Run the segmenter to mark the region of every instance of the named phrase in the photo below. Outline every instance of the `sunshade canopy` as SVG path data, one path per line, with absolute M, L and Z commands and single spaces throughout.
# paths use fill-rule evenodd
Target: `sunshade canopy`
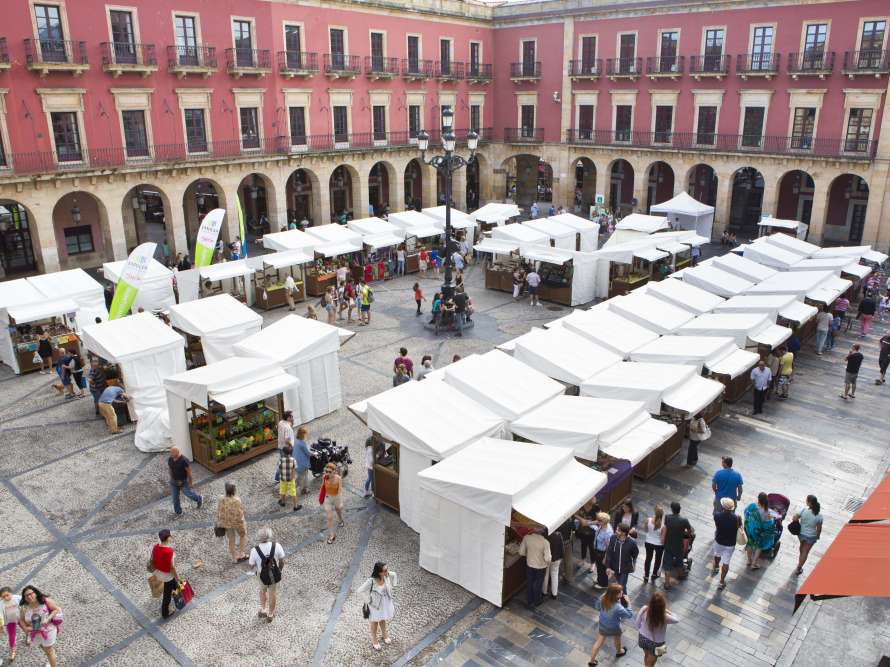
M 777 270 L 736 254 L 734 253 L 728 253 L 725 255 L 713 258 L 713 265 L 714 267 L 735 275 L 747 281 L 755 283 L 762 281 L 776 274 Z
M 605 308 L 598 308 L 586 311 L 577 310 L 571 315 L 563 319 L 562 325 L 567 329 L 588 338 L 606 349 L 610 350 L 623 357 L 627 357 L 632 351 L 653 340 L 658 339 L 658 334 L 650 329 Z
M 805 294 L 814 289 L 833 276 L 833 272 L 805 271 L 797 272 L 787 271 L 775 275 L 750 287 L 746 290 L 746 294 L 788 294 L 793 295 L 802 300 Z
M 636 213 L 632 213 L 618 222 L 615 228 L 618 230 L 642 232 L 648 234 L 671 228 L 667 219 L 665 216 L 653 216 Z
M 96 294 L 103 295 L 103 286 L 94 279 L 82 269 L 78 268 L 59 272 L 42 274 L 27 278 L 30 284 L 46 297 L 56 299 L 71 298 L 81 304 L 81 297 Z
M 651 247 L 641 248 L 634 251 L 632 256 L 649 262 L 653 262 L 668 257 L 670 253 L 656 248 L 653 246 Z
M 511 224 L 498 227 L 492 230 L 492 238 L 496 240 L 507 240 L 521 243 L 549 245 L 550 237 L 541 232 L 521 224 Z
M 219 403 L 229 411 L 282 392 L 299 384 L 298 380 L 281 369 L 278 364 L 270 360 L 241 357 L 232 357 L 167 378 L 163 381 L 167 391 L 188 401 L 208 408 L 210 399 Z
M 568 384 L 578 386 L 586 379 L 611 365 L 618 363 L 622 360 L 622 356 L 600 346 L 580 334 L 573 332 L 563 327 L 548 329 L 535 329 L 517 339 L 513 357 L 552 378 Z
M 884 262 L 888 259 L 888 255 L 874 250 L 869 246 L 840 246 L 820 248 L 814 255 L 814 257 L 825 257 L 848 256 L 855 258 L 860 258 L 867 261 L 880 264 Z
M 728 376 L 731 380 L 749 371 L 760 359 L 759 353 L 747 350 L 737 349 L 732 353 L 708 367 L 708 369 L 712 374 L 720 376 Z
M 233 278 L 241 276 L 251 276 L 256 270 L 248 265 L 247 260 L 240 260 L 223 262 L 202 267 L 199 270 L 200 276 L 202 280 L 219 281 Z
M 286 368 L 323 355 L 338 351 L 341 344 L 340 329 L 322 322 L 290 314 L 236 343 L 233 348 L 236 355 L 247 357 L 256 357 L 274 360 Z
M 68 298 L 58 299 L 45 299 L 32 303 L 11 306 L 6 309 L 7 315 L 19 325 L 77 313 L 79 306 L 74 300 Z
M 120 363 L 137 357 L 148 356 L 167 349 L 185 348 L 185 339 L 153 315 L 143 312 L 105 322 L 85 326 L 82 335 L 84 346 L 92 352 L 113 363 Z
M 171 306 L 170 316 L 173 326 L 192 335 L 199 336 L 218 331 L 247 326 L 262 326 L 262 316 L 258 314 L 229 294 L 221 294 Z
M 867 498 L 860 508 L 856 511 L 851 519 L 851 523 L 858 523 L 890 520 L 890 474 L 884 478 L 884 479 Z
M 739 348 L 744 349 L 748 344 L 748 340 L 763 330 L 772 325 L 770 317 L 765 313 L 708 313 L 699 316 L 677 329 L 676 333 L 681 336 L 705 337 L 710 336 L 729 336 Z
M 277 251 L 299 250 L 302 249 L 310 253 L 315 246 L 319 245 L 319 239 L 302 231 L 294 229 L 285 231 L 266 234 L 263 235 L 263 244 L 266 249 Z
M 841 273 L 842 277 L 845 274 L 854 276 L 860 279 L 864 278 L 869 275 L 872 271 L 871 267 L 856 263 L 851 263 L 842 268 Z
M 363 244 L 374 250 L 382 248 L 397 246 L 403 243 L 404 239 L 402 236 L 388 233 L 376 235 L 367 235 L 363 237 Z
M 520 252 L 521 256 L 527 259 L 553 264 L 560 265 L 565 264 L 573 259 L 573 254 L 569 251 L 546 246 L 532 245 L 522 245 Z
M 508 254 L 519 251 L 520 245 L 518 241 L 499 239 L 485 238 L 478 244 L 474 245 L 474 249 L 480 252 L 486 252 L 496 254 Z
M 767 242 L 761 239 L 754 243 L 748 245 L 744 251 L 744 257 L 764 265 L 770 267 L 780 270 L 787 270 L 802 259 L 800 255 L 773 244 Z
M 563 213 L 547 218 L 550 220 L 572 228 L 576 231 L 581 231 L 592 230 L 599 234 L 600 228 L 599 224 L 587 219 L 571 213 Z
M 477 222 L 489 224 L 501 224 L 513 217 L 519 216 L 521 212 L 516 204 L 509 204 L 497 202 L 490 202 L 470 214 Z
M 703 367 L 708 367 L 736 351 L 738 347 L 731 337 L 714 335 L 715 336 L 698 336 L 676 335 L 663 336 L 639 348 L 630 354 L 631 361 L 665 363 L 676 363 L 695 366 L 700 372 Z
M 476 227 L 478 223 L 472 216 L 451 206 L 450 214 L 451 218 L 451 226 L 455 229 L 468 229 Z M 444 228 L 446 213 L 446 207 L 444 205 L 435 207 L 425 208 L 420 211 L 434 220 L 437 226 Z
M 833 271 L 839 274 L 848 266 L 852 263 L 849 257 L 824 257 L 822 258 L 809 258 L 803 259 L 789 268 L 790 271 Z M 861 267 L 867 270 L 867 267 Z
M 342 225 L 338 224 L 325 224 L 307 228 L 306 233 L 317 240 L 318 245 L 334 243 L 344 243 L 349 242 L 360 245 L 361 243 L 361 234 Z
M 543 218 L 526 221 L 521 224 L 546 235 L 552 239 L 574 238 L 576 231 L 575 229 L 562 224 L 550 218 Z
M 723 298 L 712 293 L 680 280 L 664 280 L 647 284 L 647 293 L 690 312 L 694 314 L 699 314 L 709 312 L 724 302 Z
M 796 231 L 803 223 L 799 221 L 774 218 L 770 217 L 764 219 L 757 223 L 759 227 L 763 227 L 787 229 Z
M 656 297 L 640 293 L 632 293 L 628 295 L 613 298 L 608 301 L 609 309 L 624 317 L 633 321 L 660 334 L 666 334 L 674 331 L 685 323 L 692 319 L 693 314 L 684 309 L 666 302 Z
M 752 283 L 738 276 L 710 265 L 689 268 L 685 270 L 682 277 L 683 281 L 719 296 L 728 298 L 744 292 L 751 287 Z
M 277 269 L 305 264 L 314 261 L 314 255 L 305 250 L 291 250 L 289 251 L 281 251 L 268 254 L 262 256 L 263 264 L 266 267 Z
M 348 229 L 363 236 L 375 236 L 385 234 L 400 235 L 404 236 L 403 230 L 399 227 L 389 222 L 376 217 L 351 220 L 346 223 Z
M 667 201 L 651 206 L 650 211 L 658 213 L 675 213 L 696 216 L 706 215 L 714 212 L 715 208 L 698 201 L 684 191 Z
M 342 240 L 327 243 L 323 243 L 315 247 L 315 253 L 325 257 L 336 257 L 342 255 L 347 255 L 354 252 L 358 252 L 362 250 L 362 244 L 360 240 Z
M 795 299 L 792 303 L 782 308 L 779 312 L 779 316 L 790 322 L 801 325 L 807 322 L 817 314 L 818 310 L 816 307 Z
M 764 238 L 766 242 L 799 255 L 804 258 L 811 257 L 820 250 L 820 246 L 816 245 L 795 237 L 782 233 L 776 233 Z

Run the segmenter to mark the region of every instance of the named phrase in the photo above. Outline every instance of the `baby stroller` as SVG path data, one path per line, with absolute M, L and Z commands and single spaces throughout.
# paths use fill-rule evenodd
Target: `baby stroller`
M 771 493 L 767 495 L 769 509 L 778 515 L 775 519 L 774 523 L 775 527 L 775 536 L 773 546 L 768 550 L 763 552 L 763 555 L 771 559 L 775 558 L 781 546 L 781 538 L 783 531 L 783 522 L 790 506 L 790 502 L 788 498 L 780 494 Z
M 314 477 L 321 475 L 324 471 L 325 466 L 331 461 L 337 466 L 338 474 L 344 477 L 348 475 L 348 465 L 352 463 L 347 446 L 338 446 L 336 442 L 326 438 L 323 438 L 310 445 L 310 468 Z
M 687 578 L 692 568 L 693 562 L 691 555 L 692 549 L 695 539 L 695 534 L 693 533 L 688 537 L 684 538 L 683 543 L 683 554 L 682 567 L 679 572 L 677 578 L 682 580 Z

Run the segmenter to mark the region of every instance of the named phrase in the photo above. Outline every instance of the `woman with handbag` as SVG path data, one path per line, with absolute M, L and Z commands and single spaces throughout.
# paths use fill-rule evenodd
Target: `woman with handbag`
M 246 548 L 246 524 L 244 508 L 241 499 L 236 495 L 236 486 L 228 481 L 225 485 L 225 495 L 219 498 L 215 533 L 217 537 L 227 536 L 229 554 L 235 563 L 240 563 L 248 560 Z M 238 547 L 236 550 L 236 536 L 238 541 Z
M 761 553 L 772 548 L 775 541 L 775 523 L 769 512 L 767 493 L 761 492 L 758 496 L 757 502 L 749 503 L 744 512 L 744 523 L 747 540 L 746 551 L 748 562 L 748 567 L 753 570 L 760 569 L 759 558 Z
M 165 528 L 158 532 L 158 543 L 153 546 L 149 566 L 155 578 L 163 583 L 163 590 L 161 606 L 161 616 L 165 619 L 171 615 L 170 607 L 173 591 L 177 588 L 178 577 L 175 565 L 175 554 L 172 544 L 172 536 L 170 530 Z
M 715 530 L 715 542 L 712 550 L 713 562 L 712 576 L 720 575 L 719 590 L 725 589 L 725 580 L 729 569 L 729 565 L 740 535 L 743 539 L 742 544 L 746 541 L 741 519 L 735 512 L 735 502 L 730 498 L 722 498 L 720 501 L 722 510 L 714 514 Z
M 394 616 L 393 589 L 398 581 L 396 573 L 389 571 L 385 563 L 381 562 L 375 562 L 371 576 L 357 589 L 357 594 L 361 595 L 368 594 L 368 601 L 363 606 L 363 616 L 369 620 L 373 649 L 380 650 L 381 646 L 377 639 L 378 627 L 384 644 L 390 644 L 392 639 L 388 636 L 387 625 Z
M 60 625 L 62 621 L 62 612 L 56 603 L 33 586 L 28 585 L 21 591 L 21 603 L 19 609 L 19 625 L 26 634 L 26 644 L 29 646 L 36 643 L 44 652 L 49 667 L 57 667 L 57 658 L 55 647 Z
M 332 544 L 336 537 L 333 520 L 335 510 L 338 518 L 338 527 L 343 527 L 345 523 L 343 518 L 342 481 L 334 463 L 328 463 L 325 467 L 319 499 L 326 511 L 328 534 L 327 544 Z
M 667 609 L 665 595 L 660 591 L 655 591 L 646 606 L 642 607 L 636 618 L 636 626 L 638 630 L 638 646 L 644 651 L 644 667 L 654 667 L 658 658 L 666 654 L 667 650 L 665 643 L 667 625 L 679 623 L 679 619 Z
M 793 517 L 792 524 L 797 523 L 797 533 L 800 544 L 800 548 L 798 566 L 795 572 L 796 576 L 802 574 L 804 565 L 813 546 L 821 537 L 823 518 L 820 513 L 821 507 L 815 495 L 809 494 L 806 499 L 806 507 Z M 789 525 L 789 532 L 794 533 L 791 523 Z
M 710 429 L 705 419 L 700 416 L 692 419 L 688 428 L 688 436 L 689 442 L 687 452 L 686 466 L 696 466 L 698 459 L 698 448 L 700 443 L 710 438 L 711 434 Z

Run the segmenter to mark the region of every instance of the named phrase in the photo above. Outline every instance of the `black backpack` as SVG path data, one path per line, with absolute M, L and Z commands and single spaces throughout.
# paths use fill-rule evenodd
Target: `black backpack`
M 265 555 L 258 546 L 253 547 L 261 558 L 261 566 L 259 576 L 260 580 L 264 585 L 269 586 L 276 584 L 281 581 L 281 572 L 275 555 L 277 544 L 272 541 L 269 556 Z

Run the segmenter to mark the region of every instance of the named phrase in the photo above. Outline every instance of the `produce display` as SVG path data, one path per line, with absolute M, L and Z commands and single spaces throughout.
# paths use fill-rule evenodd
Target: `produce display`
M 233 466 L 254 454 L 262 453 L 277 445 L 276 425 L 279 417 L 279 410 L 270 406 L 279 402 L 279 396 L 272 399 L 263 400 L 229 412 L 222 412 L 222 406 L 212 403 L 209 412 L 197 405 L 191 406 L 194 413 L 191 424 L 195 459 L 205 465 L 210 462 L 204 459 L 212 459 L 212 463 L 218 464 L 231 462 Z

